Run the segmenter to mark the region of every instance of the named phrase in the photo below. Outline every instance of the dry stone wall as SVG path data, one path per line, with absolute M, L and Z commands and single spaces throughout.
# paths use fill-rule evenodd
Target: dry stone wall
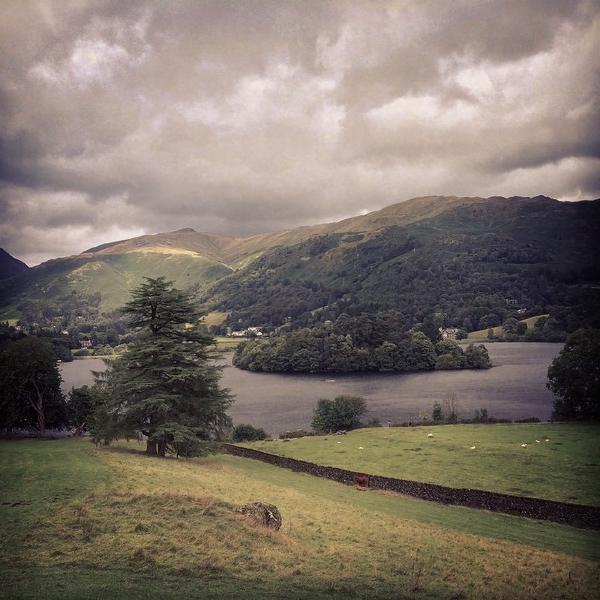
M 438 485 L 356 472 L 271 454 L 256 450 L 230 444 L 223 444 L 223 449 L 230 454 L 262 461 L 266 463 L 319 477 L 325 478 L 349 485 L 354 485 L 356 477 L 368 477 L 369 487 L 395 492 L 438 503 L 476 508 L 565 524 L 583 528 L 600 529 L 600 507 L 573 504 L 535 498 L 516 496 L 480 490 L 447 487 Z

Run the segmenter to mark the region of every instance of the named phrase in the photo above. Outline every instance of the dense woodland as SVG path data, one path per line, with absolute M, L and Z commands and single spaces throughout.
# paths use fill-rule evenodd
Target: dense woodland
M 237 367 L 254 371 L 312 373 L 335 372 L 403 372 L 439 369 L 486 368 L 492 366 L 485 346 L 468 346 L 465 352 L 456 342 L 449 340 L 440 340 L 435 343 L 422 331 L 407 331 L 394 313 L 372 317 L 366 313 L 356 318 L 343 314 L 335 321 L 291 332 L 285 335 L 249 341 L 239 345 L 234 355 L 233 364 Z M 437 338 L 435 331 L 431 337 Z
M 241 271 L 218 282 L 204 298 L 208 305 L 229 313 L 228 326 L 239 328 L 251 325 L 300 328 L 335 319 L 343 313 L 354 315 L 394 310 L 407 326 L 415 326 L 428 318 L 435 319 L 439 326 L 451 326 L 470 331 L 501 325 L 508 318 L 547 314 L 551 317 L 537 337 L 547 340 L 564 340 L 567 333 L 600 319 L 600 291 L 594 284 L 600 280 L 600 202 L 584 202 L 569 206 L 545 199 L 516 203 L 503 199 L 481 205 L 456 208 L 436 217 L 399 227 L 389 227 L 363 234 L 332 234 L 310 239 L 297 245 L 273 249 Z

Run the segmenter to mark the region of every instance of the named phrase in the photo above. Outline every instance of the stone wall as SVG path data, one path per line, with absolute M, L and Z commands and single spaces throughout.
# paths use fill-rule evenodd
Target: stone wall
M 311 463 L 230 444 L 223 444 L 223 449 L 230 454 L 262 461 L 277 466 L 332 480 L 349 485 L 353 485 L 355 476 L 367 476 L 371 488 L 391 491 L 429 501 L 452 505 L 458 505 L 566 524 L 584 528 L 600 529 L 600 507 L 571 504 L 541 499 L 515 496 L 480 490 L 453 488 L 432 484 L 379 476 Z

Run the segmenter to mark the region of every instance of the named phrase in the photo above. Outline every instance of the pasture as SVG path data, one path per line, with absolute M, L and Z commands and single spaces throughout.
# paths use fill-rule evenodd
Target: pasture
M 461 488 L 471 488 L 583 504 L 600 505 L 600 426 L 592 424 L 533 423 L 529 424 L 487 424 L 402 427 L 359 429 L 344 435 L 330 435 L 299 438 L 284 442 L 280 440 L 255 442 L 242 445 L 267 452 L 329 466 L 333 466 L 367 473 Z
M 0 598 L 126 598 L 130 600 L 153 598 L 396 598 L 450 599 L 503 598 L 593 598 L 600 581 L 598 569 L 600 535 L 596 532 L 458 507 L 442 506 L 381 492 L 358 492 L 353 488 L 236 457 L 217 455 L 202 459 L 181 460 L 146 457 L 136 442 L 97 450 L 86 440 L 0 442 L 0 476 L 3 483 L 0 502 L 0 534 L 4 540 L 0 550 Z M 275 533 L 251 525 L 233 510 L 238 504 L 259 500 L 276 504 L 282 512 L 283 528 Z
M 488 334 L 489 328 L 470 332 L 466 340 L 458 340 L 461 343 L 489 342 Z M 529 331 L 533 330 L 538 320 L 542 317 L 548 317 L 548 313 L 543 315 L 538 315 L 524 319 L 519 320 L 527 325 L 527 330 Z M 501 337 L 505 334 L 502 326 L 497 326 L 492 328 L 495 337 Z

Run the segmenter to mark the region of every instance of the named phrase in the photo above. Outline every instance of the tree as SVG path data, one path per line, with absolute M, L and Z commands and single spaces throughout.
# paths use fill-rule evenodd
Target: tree
M 434 343 L 440 340 L 441 338 L 440 330 L 439 330 L 443 323 L 442 319 L 438 316 L 433 314 L 429 314 L 425 316 L 425 317 L 421 326 L 421 331 Z
M 600 329 L 579 329 L 569 337 L 560 353 L 553 361 L 548 370 L 548 388 L 556 395 L 553 418 L 566 420 L 579 419 L 600 420 Z
M 505 334 L 509 336 L 515 336 L 524 335 L 527 330 L 527 324 L 521 321 L 518 321 L 515 317 L 510 317 L 503 323 L 502 328 Z
M 443 404 L 442 413 L 446 418 L 447 422 L 452 423 L 456 423 L 458 420 L 458 404 L 457 397 L 455 392 L 448 392 L 443 400 Z
M 436 369 L 443 370 L 447 370 L 464 368 L 466 361 L 462 348 L 454 340 L 442 340 L 436 344 L 435 349 L 438 356 L 436 360 Z
M 317 432 L 331 432 L 354 429 L 360 425 L 360 418 L 366 411 L 366 402 L 362 397 L 344 396 L 338 396 L 333 400 L 323 399 L 319 400 L 315 409 L 312 424 L 313 429 Z
M 252 441 L 263 440 L 267 438 L 266 432 L 261 428 L 257 428 L 250 424 L 240 424 L 234 427 L 232 437 L 233 441 L 238 442 Z
M 432 415 L 432 419 L 437 422 L 442 421 L 443 421 L 444 416 L 441 404 L 437 401 L 435 401 L 433 405 Z
M 147 438 L 147 453 L 164 456 L 167 451 L 187 455 L 200 449 L 200 442 L 218 438 L 231 424 L 226 412 L 233 400 L 228 390 L 219 387 L 221 369 L 210 362 L 216 356 L 213 350 L 214 340 L 199 327 L 201 314 L 197 311 L 191 296 L 174 288 L 163 276 L 156 279 L 148 278 L 132 293 L 132 300 L 121 310 L 129 319 L 129 326 L 133 332 L 133 340 L 125 353 L 113 360 L 105 373 L 98 376 L 96 390 L 102 399 L 97 409 L 94 433 L 106 440 L 121 435 L 133 435 L 140 430 Z
M 75 428 L 75 435 L 82 435 L 84 431 L 93 427 L 92 422 L 98 401 L 98 397 L 94 390 L 86 385 L 78 388 L 72 388 L 67 404 L 67 408 L 69 421 Z
M 40 436 L 45 435 L 47 427 L 63 426 L 66 422 L 65 400 L 60 387 L 61 379 L 57 364 L 58 360 L 54 352 L 50 341 L 30 336 L 9 344 L 0 355 L 0 427 L 10 427 L 35 428 Z
M 476 346 L 470 343 L 465 352 L 465 362 L 466 368 L 473 369 L 481 369 L 490 368 L 492 365 L 487 348 L 481 344 Z

